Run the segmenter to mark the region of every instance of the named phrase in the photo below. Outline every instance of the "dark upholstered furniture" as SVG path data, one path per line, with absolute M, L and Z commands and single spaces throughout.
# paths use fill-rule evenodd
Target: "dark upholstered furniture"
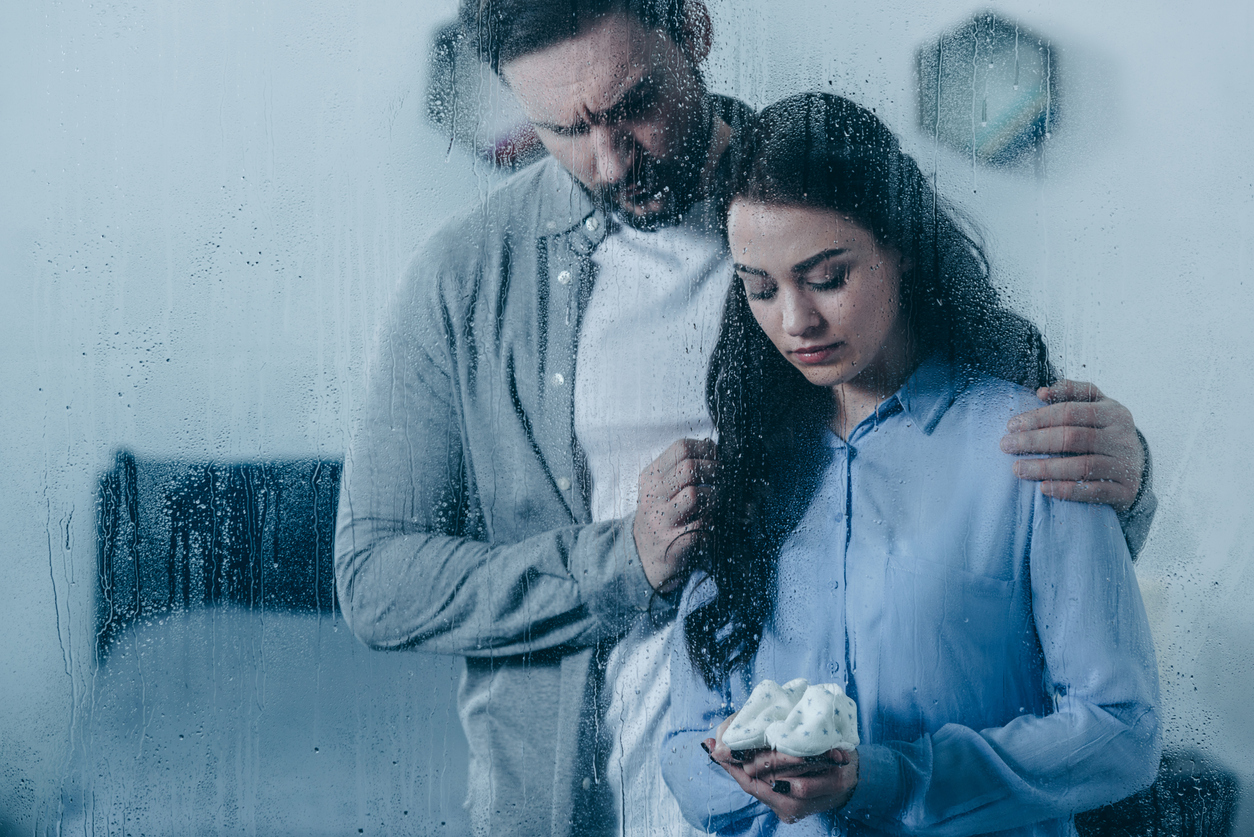
M 460 659 L 421 653 L 372 651 L 354 638 L 335 607 L 332 544 L 340 469 L 338 462 L 313 460 L 230 463 L 181 462 L 137 457 L 123 451 L 101 480 L 98 510 L 98 578 L 93 669 L 72 721 L 72 750 L 59 791 L 37 833 L 117 835 L 247 834 L 251 835 L 464 834 L 469 830 L 464 801 L 468 754 L 455 707 Z
M 113 635 L 125 625 L 166 612 L 223 604 L 280 611 L 331 613 L 335 610 L 332 546 L 341 465 L 334 461 L 306 460 L 237 464 L 139 461 L 128 452 L 119 452 L 112 470 L 101 479 L 98 513 L 98 560 L 97 635 L 100 651 L 106 651 Z
M 1235 775 L 1196 752 L 1178 751 L 1165 753 L 1156 782 L 1149 788 L 1113 805 L 1079 815 L 1076 824 L 1080 837 L 1232 837 L 1240 790 Z

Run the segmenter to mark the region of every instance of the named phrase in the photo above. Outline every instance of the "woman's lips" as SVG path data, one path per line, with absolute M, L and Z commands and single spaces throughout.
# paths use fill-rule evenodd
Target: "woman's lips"
M 815 365 L 825 363 L 843 344 L 843 340 L 832 344 L 804 347 L 792 350 L 790 353 L 797 362 L 804 365 Z

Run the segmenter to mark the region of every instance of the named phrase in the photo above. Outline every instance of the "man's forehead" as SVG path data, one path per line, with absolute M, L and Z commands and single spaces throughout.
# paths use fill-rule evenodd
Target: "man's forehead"
M 648 30 L 631 16 L 616 14 L 594 21 L 572 38 L 515 59 L 502 67 L 503 76 L 523 104 L 531 119 L 565 125 L 581 119 L 586 113 L 599 114 L 615 105 L 625 92 L 662 71 L 668 59 L 673 60 L 676 46 L 660 32 Z

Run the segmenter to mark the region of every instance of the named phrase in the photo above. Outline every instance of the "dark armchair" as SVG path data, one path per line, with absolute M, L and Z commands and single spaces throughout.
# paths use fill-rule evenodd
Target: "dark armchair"
M 98 581 L 95 625 L 96 659 L 74 720 L 73 749 L 48 833 L 326 835 L 361 834 L 463 834 L 469 829 L 463 809 L 468 752 L 454 706 L 460 660 L 427 654 L 373 652 L 354 638 L 335 608 L 332 549 L 340 464 L 316 459 L 241 463 L 210 463 L 144 459 L 122 451 L 100 482 L 98 513 Z
M 335 614 L 335 601 L 332 548 L 341 463 L 315 459 L 252 463 L 184 463 L 165 461 L 140 461 L 128 452 L 119 452 L 112 470 L 101 479 L 98 513 L 98 563 L 97 634 L 98 650 L 104 653 L 119 630 L 162 613 L 219 605 L 276 611 Z

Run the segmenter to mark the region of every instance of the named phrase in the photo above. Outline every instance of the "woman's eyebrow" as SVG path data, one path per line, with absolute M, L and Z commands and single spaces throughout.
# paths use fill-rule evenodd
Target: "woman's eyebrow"
M 802 261 L 793 266 L 792 271 L 793 275 L 800 275 L 807 272 L 824 261 L 830 258 L 841 255 L 847 252 L 847 248 L 831 248 L 816 254 Z
M 733 267 L 735 272 L 742 273 L 769 278 L 769 274 L 765 271 L 757 268 L 753 268 L 739 263 L 734 263 Z

